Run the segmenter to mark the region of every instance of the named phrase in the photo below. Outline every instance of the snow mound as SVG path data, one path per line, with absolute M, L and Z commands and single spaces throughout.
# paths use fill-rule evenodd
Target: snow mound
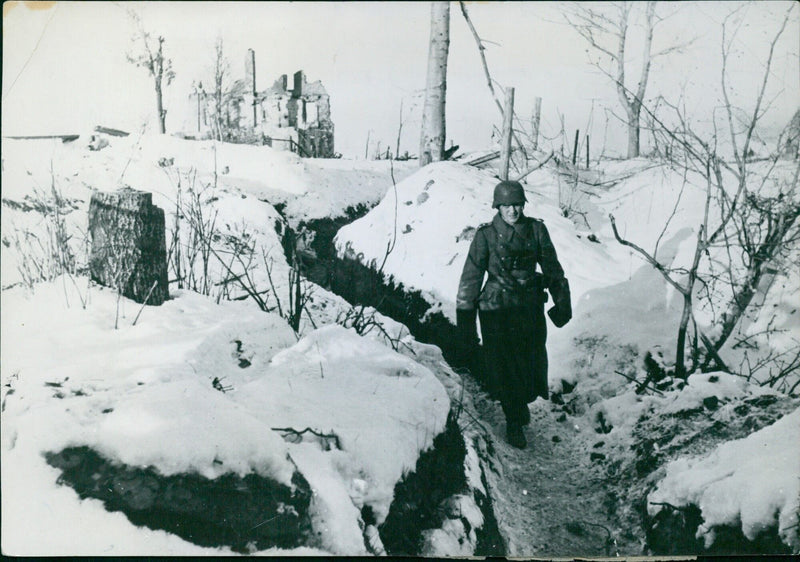
M 743 378 L 722 372 L 715 373 L 697 373 L 688 377 L 686 386 L 672 398 L 672 402 L 665 403 L 662 411 L 665 415 L 703 407 L 703 401 L 708 398 L 715 397 L 723 403 L 738 398 L 772 395 L 777 395 L 777 393 L 768 388 L 753 385 Z
M 751 541 L 763 531 L 776 527 L 782 539 L 795 552 L 800 551 L 797 529 L 800 506 L 800 441 L 796 438 L 800 432 L 800 408 L 771 425 L 742 439 L 722 444 L 707 456 L 700 458 L 681 458 L 669 464 L 665 478 L 659 482 L 655 490 L 648 498 L 648 511 L 653 516 L 663 508 L 658 503 L 668 503 L 678 507 L 693 504 L 700 508 L 704 521 L 696 534 L 704 539 L 707 547 L 714 543 L 714 527 L 723 525 L 734 526 L 741 525 L 742 533 Z
M 589 413 L 594 420 L 601 414 L 607 425 L 612 427 L 609 437 L 613 437 L 619 433 L 631 431 L 643 414 L 655 412 L 668 416 L 691 412 L 703 409 L 707 400 L 713 400 L 713 405 L 722 405 L 719 415 L 724 418 L 729 404 L 762 396 L 779 397 L 778 392 L 752 384 L 741 377 L 722 372 L 692 374 L 688 377 L 685 385 L 681 385 L 675 390 L 670 390 L 657 394 L 637 394 L 635 384 L 626 384 L 627 390 L 622 390 L 614 396 L 601 401 L 591 407 Z
M 406 471 L 413 470 L 420 452 L 431 447 L 434 437 L 444 429 L 449 407 L 449 398 L 435 375 L 425 367 L 379 343 L 337 325 L 329 325 L 311 333 L 294 346 L 276 355 L 263 376 L 237 389 L 230 396 L 273 426 L 285 427 L 290 426 L 299 430 L 310 427 L 321 433 L 335 433 L 337 444 L 331 454 L 356 506 L 371 505 L 379 524 L 385 518 L 393 497 L 394 485 Z
M 105 456 L 133 466 L 154 466 L 164 476 L 187 472 L 195 472 L 209 479 L 215 478 L 226 472 L 233 472 L 243 477 L 251 471 L 290 487 L 294 467 L 288 459 L 286 444 L 276 433 L 207 384 L 201 385 L 199 381 L 182 380 L 161 385 L 147 385 L 146 390 L 121 400 L 108 415 L 104 416 L 84 444 L 90 445 Z

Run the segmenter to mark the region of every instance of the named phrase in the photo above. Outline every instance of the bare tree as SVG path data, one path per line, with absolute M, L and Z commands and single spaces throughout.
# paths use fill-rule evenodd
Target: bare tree
M 128 61 L 136 66 L 145 68 L 153 79 L 156 96 L 157 113 L 159 122 L 159 132 L 164 135 L 166 131 L 165 123 L 167 111 L 163 104 L 163 87 L 169 85 L 175 77 L 171 60 L 164 55 L 164 37 L 159 35 L 156 40 L 145 30 L 140 17 L 135 11 L 129 9 L 128 13 L 138 29 L 132 41 L 134 50 L 126 55 Z
M 215 111 L 214 120 L 214 137 L 218 140 L 223 140 L 223 118 L 226 108 L 226 94 L 225 90 L 230 72 L 230 64 L 224 54 L 223 41 L 221 37 L 218 37 L 215 42 L 214 59 L 214 107 Z
M 420 146 L 420 166 L 424 166 L 429 163 L 442 160 L 445 147 L 446 130 L 445 121 L 445 108 L 447 65 L 449 46 L 450 3 L 446 1 L 432 1 L 431 6 L 431 28 L 427 72 L 425 99 L 423 110 Z
M 697 230 L 694 255 L 689 268 L 673 268 L 657 258 L 657 246 L 652 253 L 620 237 L 612 215 L 612 227 L 619 242 L 635 249 L 683 295 L 684 305 L 676 342 L 676 374 L 685 374 L 684 360 L 687 332 L 691 320 L 705 351 L 701 366 L 727 369 L 719 353 L 752 304 L 757 293 L 770 290 L 769 284 L 761 281 L 780 271 L 791 271 L 790 250 L 800 239 L 800 199 L 797 193 L 800 163 L 785 156 L 778 141 L 772 155 L 757 162 L 752 157 L 752 145 L 770 104 L 765 96 L 778 41 L 785 30 L 793 4 L 770 43 L 756 97 L 750 110 L 736 107 L 731 100 L 728 74 L 733 42 L 728 30 L 735 11 L 722 22 L 721 79 L 723 101 L 720 117 L 725 133 L 717 129 L 717 119 L 715 115 L 713 132 L 704 137 L 692 128 L 682 106 L 661 99 L 659 105 L 668 115 L 660 116 L 643 106 L 654 126 L 654 134 L 678 151 L 671 154 L 670 163 L 685 173 L 699 175 L 705 184 L 705 203 L 703 219 Z M 702 305 L 711 312 L 715 324 L 712 338 L 701 333 L 694 320 L 695 298 L 702 298 Z M 700 352 L 695 344 L 693 368 L 698 366 Z M 714 311 L 716 301 L 724 303 L 721 312 Z M 677 125 L 667 125 L 664 120 L 670 120 Z
M 626 71 L 630 68 L 628 44 L 630 37 L 631 16 L 637 3 L 629 2 L 604 3 L 599 5 L 592 3 L 578 3 L 564 13 L 565 19 L 589 44 L 593 49 L 610 60 L 610 70 L 598 59 L 592 63 L 614 82 L 618 97 L 626 113 L 626 122 L 628 130 L 627 158 L 639 157 L 640 149 L 640 116 L 652 62 L 655 58 L 683 48 L 685 44 L 672 46 L 655 53 L 652 52 L 653 37 L 656 26 L 663 19 L 656 16 L 656 1 L 650 0 L 644 4 L 643 39 L 641 47 L 641 65 L 638 82 L 635 88 L 628 88 Z

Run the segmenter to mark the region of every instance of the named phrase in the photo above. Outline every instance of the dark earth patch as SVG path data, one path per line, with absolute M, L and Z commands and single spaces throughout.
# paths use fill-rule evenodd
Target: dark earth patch
M 464 462 L 466 451 L 463 437 L 456 421 L 451 416 L 445 430 L 434 439 L 433 447 L 420 455 L 414 471 L 408 474 L 395 486 L 394 499 L 387 517 L 379 529 L 380 536 L 388 554 L 396 556 L 417 556 L 423 554 L 423 531 L 440 528 L 447 516 L 443 509 L 447 499 L 454 495 L 470 493 L 464 472 Z M 503 545 L 492 510 L 491 500 L 476 490 L 474 498 L 484 517 L 484 525 L 476 531 L 477 542 L 475 556 L 503 556 Z
M 295 472 L 292 478 L 293 489 L 272 480 L 253 474 L 242 477 L 228 473 L 212 480 L 196 474 L 188 473 L 165 476 L 152 467 L 143 468 L 111 462 L 87 446 L 67 448 L 58 453 L 50 452 L 45 455 L 49 464 L 63 471 L 57 482 L 73 487 L 81 498 L 101 499 L 108 511 L 121 511 L 136 525 L 169 532 L 195 544 L 206 547 L 228 547 L 237 552 L 246 553 L 273 547 L 290 548 L 308 544 L 311 526 L 308 514 L 311 492 L 308 483 L 300 473 Z

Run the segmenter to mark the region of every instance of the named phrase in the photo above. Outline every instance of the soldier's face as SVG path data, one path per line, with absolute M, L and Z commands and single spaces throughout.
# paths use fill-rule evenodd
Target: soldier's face
M 522 215 L 523 211 L 523 205 L 499 205 L 499 211 L 503 220 L 507 223 L 512 225 L 516 223 Z

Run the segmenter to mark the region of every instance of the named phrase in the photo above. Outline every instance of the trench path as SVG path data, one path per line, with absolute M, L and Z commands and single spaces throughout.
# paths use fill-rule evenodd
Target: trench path
M 529 446 L 523 451 L 512 447 L 505 441 L 505 420 L 499 404 L 489 399 L 472 376 L 466 375 L 462 377 L 466 393 L 470 394 L 475 410 L 473 414 L 487 431 L 494 453 L 491 466 L 485 467 L 495 516 L 507 548 L 506 556 L 545 557 L 639 555 L 642 551 L 641 543 L 616 544 L 614 539 L 621 541 L 609 514 L 617 500 L 605 483 L 601 469 L 590 460 L 591 446 L 596 440 L 585 437 L 582 431 L 575 429 L 576 419 L 568 415 L 564 421 L 559 421 L 563 412 L 560 406 L 540 399 L 530 405 L 531 424 L 524 429 Z M 322 229 L 320 224 L 309 225 L 317 234 L 317 252 L 326 269 L 336 270 L 332 239 L 341 224 L 334 223 Z M 423 337 L 410 327 L 412 333 L 419 341 L 441 346 L 447 343 Z M 358 285 L 359 279 L 346 269 L 343 273 L 348 279 L 347 287 Z M 375 300 L 367 298 L 366 303 L 381 309 L 379 296 L 371 295 Z M 382 313 L 401 321 L 395 311 L 382 309 Z M 339 295 L 361 302 L 365 295 Z M 349 217 L 345 224 L 359 217 Z
M 561 406 L 540 398 L 530 405 L 531 423 L 524 429 L 529 446 L 522 451 L 511 446 L 505 441 L 505 419 L 499 403 L 488 398 L 473 378 L 468 375 L 463 377 L 466 390 L 471 393 L 477 416 L 487 428 L 499 466 L 486 467 L 494 509 L 500 531 L 507 543 L 507 556 L 564 557 L 632 555 L 641 554 L 641 544 L 617 544 L 618 533 L 609 510 L 616 499 L 605 485 L 602 471 L 590 458 L 592 444 L 576 426 L 578 418 L 567 415 L 565 420 Z

